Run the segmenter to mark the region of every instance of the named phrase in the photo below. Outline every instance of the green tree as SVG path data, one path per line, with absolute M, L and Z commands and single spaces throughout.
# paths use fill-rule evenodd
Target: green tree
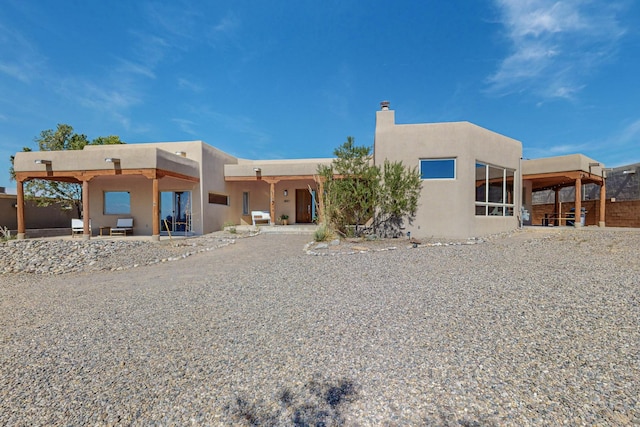
M 82 188 L 81 184 L 58 181 L 35 179 L 24 183 L 25 198 L 33 200 L 40 206 L 46 206 L 58 204 L 64 209 L 76 209 L 79 218 L 82 213 Z M 82 150 L 87 145 L 100 145 L 123 144 L 118 136 L 98 137 L 90 142 L 85 134 L 77 134 L 69 124 L 58 124 L 56 130 L 50 129 L 42 131 L 39 137 L 34 139 L 40 151 Z M 15 178 L 15 172 L 13 165 L 15 156 L 11 156 L 10 176 L 13 181 Z M 23 151 L 33 151 L 28 147 L 24 147 Z
M 379 178 L 379 170 L 372 165 L 371 147 L 357 146 L 353 137 L 348 137 L 346 141 L 334 151 L 335 158 L 331 165 L 320 165 L 318 174 L 323 178 L 325 191 L 324 197 L 325 217 L 329 225 L 344 234 L 360 234 L 361 227 L 373 216 Z
M 401 237 L 405 217 L 410 224 L 416 215 L 422 182 L 417 167 L 411 168 L 405 167 L 402 162 L 390 162 L 385 159 L 382 170 L 382 178 L 378 195 L 374 228 L 377 234 L 390 237 Z
M 382 168 L 373 164 L 372 151 L 370 147 L 356 146 L 353 137 L 348 137 L 346 142 L 334 151 L 335 158 L 330 166 L 320 165 L 318 172 L 324 183 L 323 205 L 325 221 L 329 227 L 347 235 L 353 234 L 357 236 L 367 229 L 364 225 L 371 221 L 374 233 L 387 237 L 396 237 L 402 234 L 402 229 L 405 217 L 410 223 L 415 217 L 421 185 L 421 181 L 417 168 L 409 169 L 400 162 L 385 161 Z

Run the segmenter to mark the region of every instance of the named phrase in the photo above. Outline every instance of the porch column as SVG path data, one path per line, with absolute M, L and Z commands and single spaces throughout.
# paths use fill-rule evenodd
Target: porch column
M 83 220 L 83 240 L 89 240 L 91 236 L 90 223 L 90 214 L 89 191 L 89 180 L 82 180 L 82 204 L 83 214 L 82 212 Z
M 152 207 L 152 240 L 159 241 L 160 239 L 160 232 L 159 209 L 159 178 L 153 178 L 152 183 L 152 193 L 153 191 L 152 200 L 153 200 Z
M 600 187 L 599 214 L 599 219 L 598 226 L 601 227 L 605 227 L 606 215 L 605 217 L 606 211 L 605 213 L 606 205 L 606 186 L 604 181 L 603 181 Z
M 553 225 L 558 226 L 562 225 L 562 221 L 560 218 L 562 217 L 562 213 L 560 209 L 561 205 L 560 204 L 560 196 L 559 192 L 560 190 L 557 186 L 554 190 L 554 214 L 555 218 L 553 220 Z
M 22 180 L 17 180 L 17 199 L 16 203 L 17 213 L 17 239 L 25 239 L 26 234 L 25 231 L 24 205 L 24 189 Z
M 580 227 L 581 225 L 581 187 L 582 185 L 581 178 L 577 178 L 575 181 L 575 193 L 574 216 L 574 227 Z
M 275 182 L 271 181 L 273 182 L 270 182 L 270 215 L 272 223 L 275 224 L 275 219 L 276 221 L 275 214 Z
M 325 219 L 324 216 L 324 182 L 321 178 L 317 181 L 318 185 L 318 222 L 319 224 L 323 224 Z

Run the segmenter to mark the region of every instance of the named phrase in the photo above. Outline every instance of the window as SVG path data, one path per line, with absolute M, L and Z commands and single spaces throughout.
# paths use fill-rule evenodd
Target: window
M 106 191 L 104 193 L 104 214 L 108 215 L 113 214 L 131 214 L 130 197 L 130 193 L 122 191 L 114 191 L 110 192 Z
M 456 177 L 455 171 L 456 167 L 456 158 L 449 158 L 447 159 L 420 159 L 420 167 L 421 179 L 425 180 L 436 179 L 455 179 Z
M 229 204 L 229 200 L 228 195 L 221 194 L 217 193 L 209 193 L 209 203 L 212 204 L 228 205 Z
M 475 213 L 476 216 L 514 216 L 514 186 L 515 170 L 504 168 L 479 162 L 476 162 L 475 171 L 475 188 L 476 186 Z
M 243 192 L 242 199 L 242 209 L 243 215 L 249 215 L 250 211 L 249 200 L 249 192 Z

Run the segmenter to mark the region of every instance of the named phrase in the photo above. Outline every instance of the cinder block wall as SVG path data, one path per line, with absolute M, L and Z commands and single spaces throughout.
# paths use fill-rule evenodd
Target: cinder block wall
M 635 200 L 631 201 L 619 201 L 616 202 L 606 201 L 606 225 L 614 227 L 635 227 L 640 228 L 640 200 Z
M 635 227 L 640 228 L 640 200 L 611 202 L 607 199 L 605 208 L 606 212 L 606 216 L 605 220 L 606 226 L 615 227 Z M 600 220 L 599 205 L 599 201 L 596 200 L 582 201 L 582 207 L 586 208 L 587 212 L 585 223 L 587 226 L 592 225 L 598 225 Z M 540 205 L 533 205 L 532 220 L 532 225 L 541 225 L 545 214 L 551 215 L 554 211 L 554 204 L 542 204 Z M 569 210 L 574 207 L 574 203 L 565 202 L 561 204 L 562 216 L 565 217 Z
M 70 228 L 71 218 L 77 217 L 77 213 L 72 210 L 62 210 L 58 205 L 54 205 L 47 207 L 38 207 L 36 203 L 32 201 L 26 201 L 25 206 L 25 224 L 27 229 L 67 228 Z M 17 201 L 16 195 L 10 195 L 2 194 L 0 197 L 0 227 L 6 227 L 14 232 L 17 228 L 17 210 L 14 206 Z

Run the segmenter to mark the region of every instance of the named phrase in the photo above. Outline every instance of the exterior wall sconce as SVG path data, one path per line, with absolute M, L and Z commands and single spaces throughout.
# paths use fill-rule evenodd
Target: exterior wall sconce
M 182 157 L 186 157 L 186 154 L 188 154 L 184 151 L 176 151 L 175 154 L 180 156 Z
M 120 159 L 118 158 L 113 158 L 109 157 L 104 159 L 106 163 L 120 163 Z
M 39 164 L 50 165 L 52 161 L 48 160 L 36 159 L 38 160 L 34 160 L 35 165 L 36 164 Z
M 288 191 L 286 188 L 283 192 L 284 197 L 287 197 L 288 195 Z

